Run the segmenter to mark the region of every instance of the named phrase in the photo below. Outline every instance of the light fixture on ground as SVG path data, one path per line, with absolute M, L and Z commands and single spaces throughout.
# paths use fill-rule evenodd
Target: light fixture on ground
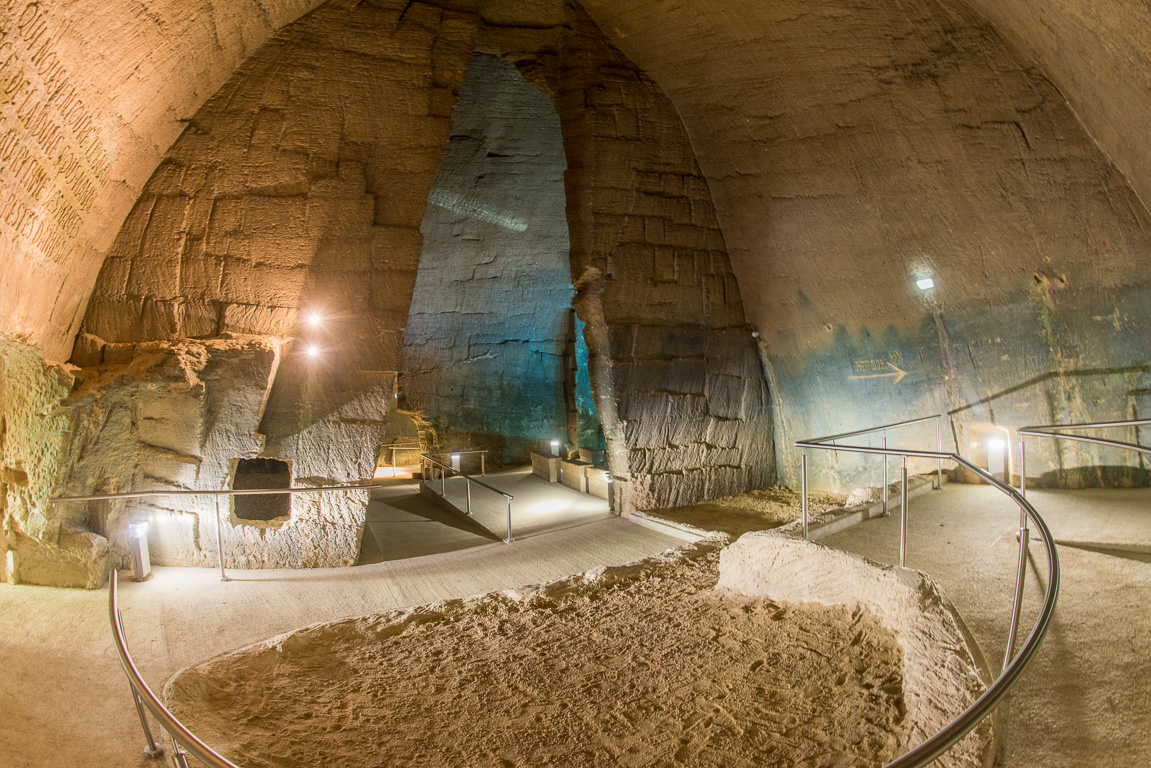
M 559 448 L 560 442 L 557 440 L 550 440 L 550 446 L 552 455 L 559 455 Z
M 129 535 L 131 543 L 130 550 L 134 580 L 145 581 L 151 574 L 148 534 L 149 525 L 148 521 L 137 521 L 129 524 Z
M 461 455 L 457 453 L 452 453 L 454 454 L 450 454 L 450 458 L 451 468 L 457 472 L 460 472 L 461 463 L 460 465 Z

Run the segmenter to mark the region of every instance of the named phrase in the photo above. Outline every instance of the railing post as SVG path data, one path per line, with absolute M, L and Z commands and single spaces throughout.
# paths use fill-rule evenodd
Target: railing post
M 1026 559 L 1028 550 L 1029 536 L 1029 529 L 1024 525 L 1019 532 L 1020 546 L 1015 593 L 1010 626 L 1003 666 L 1005 669 L 1012 659 L 1017 630 L 1021 609 L 1025 579 Z M 1021 506 L 1021 514 L 1026 518 L 1026 510 Z
M 480 453 L 481 465 L 481 477 L 486 477 L 485 455 L 485 451 Z
M 942 458 L 937 458 L 937 477 L 935 490 L 942 490 Z M 941 417 L 936 417 L 937 427 L 937 453 L 942 453 L 941 422 L 942 421 Z
M 229 580 L 226 574 L 224 560 L 222 544 L 222 524 L 219 507 L 219 495 L 214 495 L 217 538 L 217 549 L 221 581 L 227 581 Z
M 1021 497 L 1026 498 L 1026 483 L 1025 438 L 1021 434 L 1019 438 L 1020 450 L 1020 493 Z M 1023 512 L 1023 518 L 1021 522 L 1021 527 L 1026 524 L 1026 514 Z
M 173 751 L 173 758 L 177 768 L 190 768 L 190 767 L 187 761 L 187 757 L 184 751 L 179 745 L 173 735 L 169 734 L 172 743 Z
M 471 496 L 470 479 L 465 478 L 466 484 L 467 495 L 467 499 L 466 514 L 471 517 L 472 514 L 472 503 Z
M 396 449 L 393 445 L 391 448 L 391 453 L 393 473 L 393 478 L 397 476 L 396 455 Z
M 511 504 L 511 499 L 507 497 L 506 502 L 507 524 L 507 536 L 505 540 L 505 543 L 509 544 L 513 542 L 512 529 Z
M 907 456 L 903 454 L 902 458 L 901 481 L 901 510 L 900 533 L 900 546 L 899 563 L 900 567 L 905 567 L 906 546 L 908 515 L 908 489 Z
M 145 710 L 134 685 L 129 681 L 130 690 L 146 741 L 145 754 L 149 759 L 154 759 L 163 755 L 165 751 L 163 746 L 156 741 L 149 726 Z M 116 613 L 116 620 L 122 637 L 126 637 L 121 613 L 117 608 Z M 113 568 L 111 576 L 114 583 L 118 575 Z M 113 584 L 111 588 L 115 589 L 117 585 Z
M 885 516 L 889 514 L 888 508 L 889 502 L 889 456 L 885 453 L 883 456 L 883 488 L 882 492 L 883 508 L 883 513 Z M 886 430 L 883 431 L 883 447 L 886 452 L 888 446 L 887 441 Z
M 446 499 L 446 468 L 441 464 L 439 468 L 441 477 L 441 495 Z
M 806 449 L 801 449 L 801 478 L 802 500 L 802 517 L 803 535 L 805 540 L 809 539 L 808 526 L 808 488 L 807 465 Z

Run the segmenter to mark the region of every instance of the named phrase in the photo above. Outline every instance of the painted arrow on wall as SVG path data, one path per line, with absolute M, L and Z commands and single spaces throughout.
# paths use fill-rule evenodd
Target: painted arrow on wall
M 867 379 L 876 378 L 893 377 L 892 385 L 897 384 L 907 375 L 907 372 L 901 369 L 890 362 L 884 363 L 893 370 L 889 373 L 875 374 L 859 376 L 850 376 L 849 379 Z

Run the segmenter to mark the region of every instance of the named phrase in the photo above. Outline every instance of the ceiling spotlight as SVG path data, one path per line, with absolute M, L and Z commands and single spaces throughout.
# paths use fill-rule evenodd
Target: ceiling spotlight
M 917 287 L 922 290 L 927 290 L 933 288 L 935 284 L 933 279 L 930 277 L 926 277 L 924 278 L 919 278 L 916 282 Z

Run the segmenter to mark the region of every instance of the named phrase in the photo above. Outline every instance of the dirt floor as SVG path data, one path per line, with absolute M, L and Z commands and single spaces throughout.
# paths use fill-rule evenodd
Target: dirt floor
M 904 737 L 901 651 L 895 638 L 864 613 L 840 608 L 778 605 L 765 600 L 715 591 L 719 546 L 714 540 L 620 568 L 601 569 L 522 593 L 508 592 L 306 628 L 184 670 L 170 681 L 164 695 L 179 718 L 230 759 L 251 767 L 310 768 L 319 765 L 360 766 L 830 766 L 882 764 L 896 754 Z
M 800 493 L 782 486 L 767 489 L 760 489 L 703 503 L 675 508 L 651 510 L 648 514 L 708 531 L 718 531 L 728 534 L 733 541 L 745 532 L 778 527 L 802 517 L 802 501 Z M 809 496 L 809 512 L 812 516 L 843 506 L 847 497 L 843 495 L 811 492 Z

